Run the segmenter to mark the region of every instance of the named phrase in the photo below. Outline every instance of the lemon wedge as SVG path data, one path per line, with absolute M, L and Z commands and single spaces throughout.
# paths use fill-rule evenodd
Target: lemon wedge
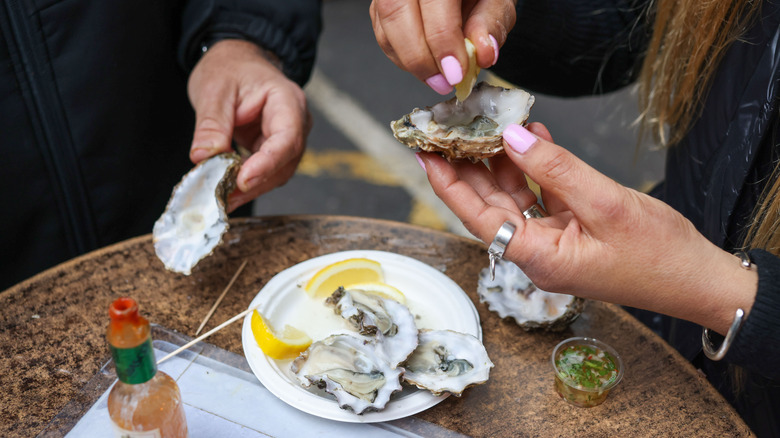
M 477 65 L 476 54 L 476 49 L 472 42 L 466 37 L 465 42 L 469 60 L 468 67 L 462 81 L 455 86 L 457 102 L 462 102 L 470 95 L 479 74 L 481 68 Z
M 330 264 L 318 271 L 308 282 L 304 288 L 309 295 L 316 298 L 328 296 L 337 290 L 339 286 L 348 286 L 353 284 L 369 282 L 384 282 L 384 274 L 380 263 L 366 258 L 352 258 Z
M 406 297 L 400 290 L 388 284 L 381 282 L 366 282 L 344 286 L 348 289 L 352 290 L 354 289 L 359 290 L 385 298 L 394 300 L 402 304 L 406 304 Z
M 296 357 L 311 345 L 312 339 L 305 333 L 291 326 L 286 325 L 281 335 L 276 333 L 261 314 L 256 310 L 254 310 L 251 319 L 251 326 L 254 337 L 258 345 L 265 354 L 274 359 L 291 359 Z

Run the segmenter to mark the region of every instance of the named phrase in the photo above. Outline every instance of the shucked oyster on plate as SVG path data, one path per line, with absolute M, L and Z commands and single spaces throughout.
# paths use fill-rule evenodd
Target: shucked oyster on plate
M 503 152 L 502 133 L 508 124 L 525 124 L 535 99 L 531 94 L 519 88 L 507 89 L 482 82 L 475 86 L 468 98 L 459 103 L 456 97 L 431 107 L 417 108 L 410 113 L 391 123 L 391 128 L 396 139 L 412 148 L 441 153 L 447 160 L 467 158 L 475 162 Z
M 378 350 L 390 364 L 394 369 L 408 357 L 417 346 L 418 342 L 418 330 L 413 316 L 407 307 L 391 299 L 383 298 L 360 290 L 340 288 L 325 301 L 327 305 L 333 306 L 336 312 L 346 320 L 362 335 L 376 337 L 378 342 Z
M 383 410 L 393 394 L 401 389 L 401 379 L 421 389 L 426 389 L 435 395 L 450 393 L 460 396 L 466 388 L 486 382 L 493 366 L 481 341 L 475 336 L 448 330 L 418 330 L 413 314 L 404 304 L 360 289 L 339 287 L 325 302 L 358 333 L 337 333 L 311 344 L 291 365 L 290 369 L 303 386 L 309 388 L 314 385 L 335 397 L 340 407 L 359 413 Z
M 226 207 L 228 195 L 235 189 L 237 175 L 240 165 L 240 158 L 237 154 L 229 153 L 215 156 L 198 164 L 182 178 L 181 182 L 175 187 L 165 210 L 153 226 L 153 237 L 155 252 L 168 270 L 187 275 L 191 274 L 191 269 L 202 259 L 211 254 L 213 250 L 222 240 L 222 235 L 228 230 Z
M 404 364 L 405 372 L 402 377 L 404 381 L 408 382 L 422 389 L 426 389 L 437 395 L 444 393 L 450 393 L 459 397 L 466 388 L 486 382 L 489 377 L 489 371 L 494 365 L 489 358 L 486 350 L 482 343 L 474 336 L 449 330 L 430 330 L 424 329 L 419 331 L 419 345 Z
M 384 409 L 392 394 L 401 390 L 400 376 L 403 369 L 393 367 L 376 351 L 377 347 L 375 340 L 355 334 L 336 334 L 315 342 L 291 363 L 291 369 L 303 386 L 308 387 L 314 384 L 336 397 L 337 402 L 342 409 L 351 409 L 357 414 Z
M 536 287 L 520 268 L 513 263 L 500 259 L 495 265 L 495 280 L 490 280 L 489 268 L 483 269 L 479 275 L 478 286 L 477 290 L 481 301 L 487 303 L 489 309 L 497 313 L 503 318 L 512 317 L 520 327 L 526 330 L 535 329 L 542 329 L 550 331 L 562 331 L 581 314 L 585 305 L 585 300 L 575 296 L 544 291 Z

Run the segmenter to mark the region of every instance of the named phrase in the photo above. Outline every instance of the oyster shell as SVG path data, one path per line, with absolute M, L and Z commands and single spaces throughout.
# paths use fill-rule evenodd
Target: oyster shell
M 372 339 L 350 334 L 337 334 L 315 342 L 291 363 L 291 369 L 303 386 L 308 387 L 314 384 L 335 396 L 341 409 L 352 409 L 357 415 L 367 411 L 383 409 L 393 393 L 401 390 L 400 376 L 403 369 L 391 367 L 376 350 L 376 342 Z
M 523 89 L 507 89 L 482 82 L 475 86 L 472 92 L 465 101 L 461 102 L 454 98 L 431 107 L 417 108 L 410 113 L 391 123 L 391 128 L 396 139 L 410 147 L 432 152 L 439 152 L 449 160 L 464 158 L 468 158 L 475 162 L 503 152 L 502 134 L 506 126 L 513 123 L 522 125 L 527 120 L 535 98 Z
M 419 345 L 405 363 L 403 379 L 419 388 L 426 389 L 437 395 L 447 392 L 459 396 L 468 387 L 486 382 L 489 377 L 490 368 L 494 366 L 481 342 L 474 336 L 449 330 L 428 330 L 424 329 L 419 331 Z
M 550 331 L 560 331 L 564 329 L 580 315 L 585 305 L 585 300 L 575 296 L 544 291 L 536 287 L 520 268 L 513 263 L 500 259 L 495 265 L 495 279 L 490 281 L 489 268 L 483 269 L 479 276 L 477 291 L 481 302 L 487 303 L 489 309 L 497 313 L 503 318 L 512 317 L 520 327 L 526 330 L 537 329 L 542 329 Z
M 153 237 L 155 252 L 168 270 L 187 275 L 191 274 L 191 269 L 202 259 L 211 254 L 213 250 L 222 240 L 222 236 L 228 228 L 227 214 L 225 210 L 228 196 L 235 188 L 236 178 L 240 163 L 240 157 L 233 153 L 217 155 L 200 163 L 187 173 L 173 190 L 172 195 L 165 210 L 153 226 Z
M 326 304 L 333 306 L 335 311 L 350 323 L 361 334 L 367 336 L 375 336 L 378 342 L 378 350 L 390 364 L 394 368 L 408 357 L 417 346 L 418 342 L 418 330 L 414 321 L 414 317 L 406 306 L 393 300 L 380 297 L 360 290 L 340 288 L 326 300 Z

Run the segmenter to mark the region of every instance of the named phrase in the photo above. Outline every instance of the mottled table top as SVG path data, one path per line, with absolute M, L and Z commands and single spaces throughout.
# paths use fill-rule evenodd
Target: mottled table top
M 487 265 L 486 251 L 481 243 L 451 234 L 391 221 L 334 216 L 286 216 L 232 220 L 225 242 L 186 277 L 166 271 L 154 253 L 150 235 L 122 242 L 59 265 L 1 293 L 0 344 L 0 388 L 0 436 L 33 436 L 41 432 L 99 370 L 110 356 L 105 339 L 108 305 L 119 296 L 133 296 L 149 320 L 169 329 L 191 336 L 245 258 L 248 264 L 208 323 L 207 330 L 247 308 L 258 291 L 278 272 L 312 257 L 344 250 L 365 249 L 387 251 L 413 257 L 445 273 L 464 289 L 478 309 L 486 348 L 495 366 L 487 383 L 467 390 L 461 398 L 451 397 L 415 417 L 466 435 L 482 437 L 537 436 L 750 436 L 750 430 L 717 391 L 677 352 L 618 306 L 590 301 L 583 315 L 565 331 L 557 333 L 525 332 L 511 320 L 503 320 L 479 301 L 476 292 L 478 273 Z M 624 378 L 602 405 L 584 410 L 565 403 L 554 391 L 550 355 L 555 344 L 570 336 L 592 336 L 611 344 L 623 357 L 626 369 Z M 232 324 L 209 338 L 207 342 L 241 355 L 241 324 Z

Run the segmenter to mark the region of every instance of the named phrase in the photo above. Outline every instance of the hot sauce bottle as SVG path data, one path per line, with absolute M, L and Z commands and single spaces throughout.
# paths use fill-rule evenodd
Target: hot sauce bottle
M 122 297 L 115 300 L 109 308 L 110 321 L 107 332 L 107 337 L 115 364 L 118 380 L 109 393 L 108 402 L 108 409 L 114 428 L 116 437 L 129 438 L 151 438 L 188 437 L 187 426 L 179 389 L 174 379 L 157 369 L 152 345 L 150 324 L 147 319 L 139 315 L 137 303 L 131 298 Z

